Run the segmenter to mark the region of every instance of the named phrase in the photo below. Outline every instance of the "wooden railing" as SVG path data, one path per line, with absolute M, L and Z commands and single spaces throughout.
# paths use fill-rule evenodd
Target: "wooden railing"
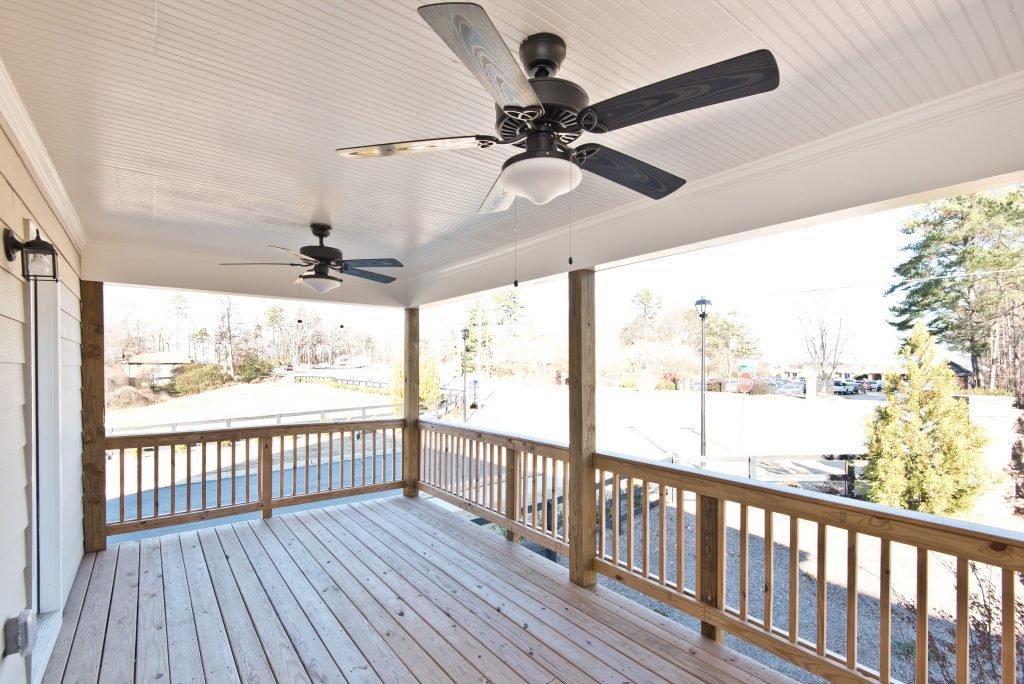
M 717 638 L 726 631 L 831 681 L 894 681 L 894 614 L 913 637 L 899 641 L 902 652 L 913 646 L 906 668 L 917 683 L 929 681 L 929 654 L 946 658 L 957 683 L 970 678 L 969 650 L 972 639 L 992 637 L 999 660 L 991 666 L 1002 682 L 1017 682 L 1015 621 L 1021 609 L 1015 595 L 1019 573 L 1024 570 L 1024 534 L 888 508 L 841 498 L 618 455 L 595 454 L 599 513 L 597 571 L 701 619 L 703 634 Z M 990 567 L 997 581 L 988 588 L 996 604 L 985 609 L 996 618 L 990 627 L 972 626 L 977 566 Z M 934 634 L 935 606 L 948 600 L 953 603 L 943 634 Z M 893 584 L 893 565 L 911 579 L 913 599 L 905 599 Z M 948 593 L 935 594 L 936 578 L 944 577 L 943 556 L 956 579 Z M 859 644 L 870 632 L 875 648 L 869 652 Z M 864 602 L 874 597 L 878 605 L 861 611 Z M 842 615 L 839 626 L 829 618 L 832 610 Z
M 115 436 L 106 437 L 106 528 L 109 535 L 258 511 L 267 516 L 275 508 L 402 487 L 402 419 L 359 422 L 271 426 L 195 432 Z
M 504 527 L 512 540 L 522 536 L 557 552 L 565 553 L 568 548 L 568 450 L 566 446 L 543 443 L 514 435 L 464 428 L 437 422 L 420 420 L 420 489 Z

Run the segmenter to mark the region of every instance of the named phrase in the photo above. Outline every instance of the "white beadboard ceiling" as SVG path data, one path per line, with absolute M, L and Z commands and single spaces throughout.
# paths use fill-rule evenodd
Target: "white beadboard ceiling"
M 510 282 L 515 213 L 479 216 L 475 211 L 510 152 L 498 148 L 357 161 L 339 160 L 334 148 L 407 139 L 493 132 L 494 109 L 485 92 L 416 13 L 416 0 L 289 1 L 269 0 L 1 0 L 0 54 L 89 237 L 83 262 L 87 278 L 296 297 L 293 273 L 272 268 L 216 269 L 220 260 L 267 261 L 277 256 L 266 243 L 296 247 L 313 242 L 306 226 L 311 219 L 329 220 L 336 229 L 329 242 L 353 258 L 395 256 L 406 264 L 393 286 L 347 281 L 342 298 L 371 303 L 413 305 Z M 765 189 L 795 168 L 858 152 L 855 139 L 839 146 L 837 139 L 867 130 L 873 142 L 935 128 L 928 103 L 935 103 L 935 122 L 964 118 L 968 104 L 986 84 L 1004 84 L 1024 70 L 1024 5 L 1017 0 L 589 0 L 506 0 L 482 3 L 513 51 L 527 34 L 548 30 L 565 38 L 569 52 L 560 76 L 579 83 L 595 101 L 757 48 L 771 48 L 780 64 L 781 85 L 776 91 L 585 139 L 608 145 L 685 177 L 689 184 L 659 204 L 588 173 L 576 192 L 541 207 L 519 202 L 520 278 L 546 276 L 565 268 L 567 242 L 561 238 L 570 216 L 581 233 L 579 264 L 594 265 L 724 237 L 730 234 L 927 190 L 936 183 L 1010 172 L 1021 137 L 1011 131 L 991 131 L 969 165 L 952 159 L 922 160 L 919 184 L 868 187 L 894 164 L 881 150 L 865 168 L 833 172 L 831 186 L 792 187 L 773 195 L 786 211 L 753 205 L 751 168 Z M 747 214 L 712 230 L 701 203 Z M 983 102 L 1019 105 L 1019 79 Z M 813 191 L 829 200 L 816 203 L 803 196 Z M 917 117 L 899 126 L 898 117 L 908 111 Z M 928 175 L 948 166 L 951 175 Z

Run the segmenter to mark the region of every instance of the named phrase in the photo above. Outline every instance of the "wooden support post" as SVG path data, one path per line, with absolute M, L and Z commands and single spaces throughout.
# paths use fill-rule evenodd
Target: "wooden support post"
M 418 421 L 419 411 L 419 308 L 407 308 L 405 313 L 404 358 L 404 423 L 402 460 L 403 466 L 404 496 L 417 497 L 420 465 L 420 446 Z
M 505 490 L 504 511 L 505 517 L 512 521 L 518 520 L 518 484 L 520 475 L 519 466 L 519 450 L 509 447 L 504 448 L 505 456 Z M 511 529 L 506 528 L 506 538 L 510 541 L 518 543 L 521 537 Z
M 720 612 L 724 606 L 725 517 L 723 500 L 705 495 L 698 495 L 699 519 L 698 537 L 697 541 L 700 545 L 700 559 L 698 597 L 700 601 Z M 723 634 L 721 629 L 711 624 L 701 621 L 701 632 L 703 636 L 719 642 L 723 641 Z
M 103 283 L 83 280 L 81 284 L 81 294 L 82 414 L 83 446 L 82 460 L 83 521 L 84 549 L 86 553 L 106 549 L 106 525 L 105 514 L 106 494 L 105 411 Z
M 262 513 L 263 519 L 272 517 L 273 460 L 272 449 L 273 437 L 265 433 L 261 433 L 258 439 L 258 478 L 260 494 L 260 500 L 263 506 Z M 283 451 L 281 467 L 283 468 Z
M 593 459 L 596 443 L 595 396 L 596 386 L 595 339 L 595 275 L 594 270 L 586 269 L 569 272 L 569 462 L 570 466 L 569 525 L 570 549 L 569 554 L 570 580 L 581 586 L 593 586 L 597 581 L 593 562 L 596 552 L 597 515 L 595 473 Z

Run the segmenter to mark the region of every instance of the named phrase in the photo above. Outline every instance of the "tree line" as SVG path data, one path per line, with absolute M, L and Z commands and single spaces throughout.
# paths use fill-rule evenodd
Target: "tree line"
M 167 316 L 155 322 L 128 309 L 122 311 L 120 321 L 107 327 L 107 359 L 114 361 L 145 351 L 180 352 L 196 363 L 216 363 L 233 377 L 237 376 L 244 362 L 256 360 L 271 365 L 332 363 L 344 357 L 363 356 L 371 363 L 390 363 L 394 351 L 387 340 L 350 324 L 346 326 L 339 318 L 327 318 L 319 311 L 301 307 L 289 311 L 279 305 L 270 306 L 256 318 L 243 316 L 231 297 L 220 298 L 214 325 L 195 326 L 187 300 L 183 295 L 175 295 L 168 306 Z

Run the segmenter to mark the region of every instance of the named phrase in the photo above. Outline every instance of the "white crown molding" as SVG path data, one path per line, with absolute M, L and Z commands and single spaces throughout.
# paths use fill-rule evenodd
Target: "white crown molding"
M 84 248 L 87 238 L 83 226 L 60 178 L 2 60 L 0 60 L 0 118 L 13 137 L 12 141 L 26 166 L 75 247 L 80 251 Z
M 676 214 L 682 226 L 694 206 L 708 202 L 716 196 L 794 176 L 795 172 L 815 167 L 905 138 L 918 137 L 923 133 L 1010 106 L 1019 107 L 1024 100 L 1024 70 L 1002 78 L 867 122 L 827 137 L 688 184 L 672 197 L 658 202 L 640 200 L 573 224 L 573 244 L 582 245 L 607 235 L 608 226 L 641 226 L 653 216 L 662 222 L 669 214 Z M 461 296 L 444 288 L 432 288 L 429 294 L 418 292 L 424 285 L 448 279 L 455 280 L 468 276 L 479 283 L 481 290 L 494 288 L 498 283 L 481 281 L 481 271 L 493 271 L 495 264 L 512 261 L 513 249 L 511 245 L 418 276 L 409 285 L 412 303 L 423 305 Z M 826 216 L 830 219 L 924 201 L 952 185 L 947 183 L 921 188 L 912 193 L 898 192 L 870 203 L 849 203 L 825 212 L 818 211 L 783 223 L 768 222 L 749 226 L 749 230 L 773 232 L 785 228 L 795 228 Z M 529 262 L 524 255 L 555 251 L 564 252 L 569 227 L 562 226 L 518 243 L 521 282 L 550 273 L 528 273 Z M 590 263 L 576 255 L 575 267 L 594 267 L 633 262 L 737 239 L 737 233 L 726 237 L 665 245 L 633 256 Z M 1009 169 L 998 169 L 989 173 L 960 180 L 953 186 L 959 191 L 971 186 L 971 191 L 994 185 L 986 179 L 992 175 L 1008 183 L 1019 182 L 1020 176 Z M 1024 167 L 1021 160 L 1014 172 Z

